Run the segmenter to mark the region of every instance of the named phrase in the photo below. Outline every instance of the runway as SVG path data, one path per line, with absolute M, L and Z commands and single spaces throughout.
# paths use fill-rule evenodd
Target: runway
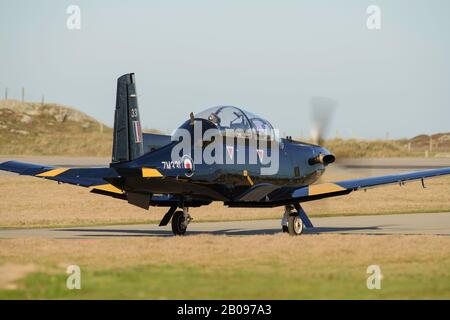
M 340 234 L 372 234 L 377 235 L 396 234 L 400 235 L 415 234 L 450 235 L 450 213 L 408 214 L 386 215 L 311 218 L 315 228 L 306 230 L 305 234 L 335 233 Z M 83 227 L 28 229 L 10 229 L 0 230 L 0 238 L 10 238 L 39 237 L 53 239 L 89 239 L 116 237 L 136 237 L 173 236 L 170 226 L 160 227 L 154 223 L 146 225 L 122 225 Z M 204 234 L 234 236 L 267 235 L 281 233 L 280 220 L 258 220 L 250 221 L 214 222 L 190 223 L 186 235 L 193 235 Z

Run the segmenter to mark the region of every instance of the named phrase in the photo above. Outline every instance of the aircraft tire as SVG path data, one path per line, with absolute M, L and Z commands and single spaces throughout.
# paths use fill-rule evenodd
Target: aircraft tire
M 303 232 L 304 228 L 302 219 L 297 215 L 290 215 L 288 218 L 288 229 L 289 235 L 294 236 L 301 235 Z
M 186 231 L 187 228 L 184 223 L 185 221 L 184 212 L 179 210 L 174 213 L 172 219 L 171 224 L 174 235 L 184 235 Z

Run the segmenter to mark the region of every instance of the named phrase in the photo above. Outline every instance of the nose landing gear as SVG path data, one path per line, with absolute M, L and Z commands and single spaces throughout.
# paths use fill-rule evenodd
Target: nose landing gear
M 313 228 L 313 225 L 306 214 L 306 213 L 300 205 L 301 204 L 294 204 L 293 206 L 289 205 L 285 206 L 285 211 L 282 218 L 281 223 L 282 227 L 282 231 L 288 233 L 292 236 L 301 235 L 305 228 Z
M 302 234 L 304 229 L 303 226 L 303 222 L 299 215 L 295 214 L 294 215 L 290 215 L 288 219 L 288 233 L 292 236 L 296 235 L 300 235 Z

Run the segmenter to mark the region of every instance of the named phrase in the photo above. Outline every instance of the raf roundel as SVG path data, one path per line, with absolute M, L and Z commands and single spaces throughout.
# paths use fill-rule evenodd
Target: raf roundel
M 187 173 L 184 174 L 188 177 L 190 177 L 193 175 L 194 169 L 194 165 L 192 159 L 189 155 L 185 155 L 182 157 L 182 161 L 183 167 L 184 169 L 188 169 L 190 171 Z

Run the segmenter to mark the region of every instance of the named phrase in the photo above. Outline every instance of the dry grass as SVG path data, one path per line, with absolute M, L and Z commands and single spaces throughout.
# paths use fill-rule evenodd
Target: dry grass
M 36 271 L 35 265 L 30 263 L 25 265 L 9 263 L 10 262 L 0 266 L 0 289 L 6 289 L 10 290 L 17 289 L 16 281 L 26 277 L 28 274 Z
M 281 234 L 241 237 L 233 237 L 209 235 L 195 235 L 183 237 L 161 237 L 127 238 L 99 239 L 77 240 L 61 240 L 34 238 L 10 239 L 0 240 L 0 262 L 22 264 L 36 263 L 45 266 L 59 266 L 72 264 L 101 269 L 118 268 L 152 264 L 179 264 L 190 266 L 213 268 L 260 266 L 273 262 L 299 267 L 314 264 L 334 265 L 340 262 L 368 264 L 376 262 L 403 261 L 423 261 L 432 260 L 438 257 L 450 267 L 450 238 L 441 236 L 408 236 L 388 235 L 384 236 L 358 235 L 309 235 L 301 237 L 293 237 L 280 233 Z
M 41 134 L 23 139 L 12 138 L 8 140 L 13 142 L 15 143 L 1 144 L 0 153 L 4 155 L 54 155 L 77 156 L 93 156 L 98 157 L 110 155 L 112 148 L 112 133 L 89 132 L 72 134 L 68 132 L 56 134 L 55 133 L 47 134 Z M 8 137 L 3 138 L 8 139 Z
M 334 153 L 339 158 L 378 158 L 401 157 L 423 157 L 427 150 L 430 157 L 440 154 L 448 154 L 450 151 L 450 134 L 436 134 L 431 137 L 424 135 L 419 136 L 412 139 L 388 140 L 372 140 L 350 139 L 342 139 L 336 138 L 325 141 L 324 146 Z M 432 151 L 430 151 L 430 138 L 432 141 Z
M 167 209 L 151 207 L 149 212 L 133 206 L 123 201 L 89 193 L 89 189 L 67 185 L 31 177 L 17 176 L 5 176 L 0 178 L 0 227 L 28 227 L 113 224 L 158 222 L 162 217 Z M 402 213 L 407 212 L 437 212 L 450 211 L 450 177 L 430 179 L 427 183 L 427 188 L 423 189 L 420 182 L 414 182 L 402 187 L 395 185 L 370 190 L 366 192 L 361 191 L 345 196 L 304 203 L 304 207 L 311 216 Z M 283 209 L 279 208 L 262 209 L 256 208 L 243 209 L 239 208 L 228 208 L 219 203 L 214 203 L 209 206 L 190 209 L 195 221 L 210 221 L 266 219 L 280 217 Z
M 103 156 L 111 154 L 112 146 L 112 129 L 102 124 L 83 113 L 71 108 L 55 104 L 24 103 L 13 100 L 0 100 L 0 154 L 7 155 L 57 155 L 86 156 Z
M 25 227 L 83 225 L 109 223 L 140 222 L 151 219 L 147 211 L 128 205 L 126 202 L 99 195 L 91 194 L 87 188 L 78 187 L 30 177 L 18 176 L 0 178 L 0 218 L 2 227 Z
M 332 139 L 325 141 L 324 146 L 332 152 L 339 158 L 356 158 L 367 157 L 371 158 L 409 156 L 414 156 L 414 154 L 406 154 L 403 141 L 393 141 L 375 140 L 371 141 L 367 140 L 347 139 Z
M 43 271 L 31 281 L 19 282 L 21 292 L 3 292 L 3 297 L 29 297 L 126 298 L 209 298 L 213 297 L 232 298 L 381 298 L 449 298 L 450 274 L 450 238 L 439 236 L 312 235 L 294 238 L 284 234 L 266 236 L 233 237 L 205 235 L 167 238 L 123 238 L 83 240 L 16 239 L 12 240 L 0 240 L 0 264 L 33 265 Z M 82 272 L 82 290 L 74 293 L 64 289 L 66 267 L 73 264 L 80 265 Z M 382 290 L 371 291 L 366 289 L 367 267 L 374 264 L 380 266 L 383 275 Z

